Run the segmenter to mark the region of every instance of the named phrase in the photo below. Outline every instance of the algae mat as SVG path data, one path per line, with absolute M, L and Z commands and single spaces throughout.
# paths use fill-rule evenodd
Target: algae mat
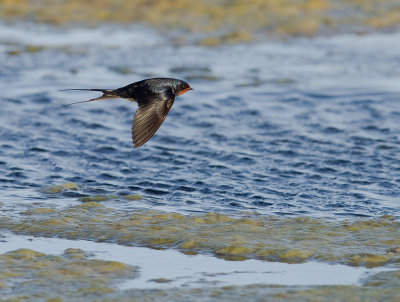
M 360 285 L 302 286 L 262 285 L 252 284 L 244 286 L 218 286 L 210 284 L 200 287 L 192 286 L 163 288 L 135 289 L 124 290 L 117 284 L 127 279 L 137 278 L 139 268 L 117 262 L 92 259 L 90 255 L 80 249 L 68 248 L 60 255 L 52 255 L 28 249 L 20 249 L 0 255 L 0 293 L 1 301 L 146 301 L 261 301 L 388 301 L 398 301 L 400 294 L 398 286 L 400 279 L 400 271 L 382 272 L 366 278 L 362 280 Z M 160 279 L 154 281 L 162 283 L 169 281 Z
M 389 264 L 398 265 L 400 258 L 398 251 L 400 244 L 400 223 L 391 216 L 384 216 L 376 219 L 344 220 L 334 220 L 299 217 L 262 216 L 255 213 L 244 214 L 239 218 L 216 213 L 210 213 L 198 215 L 186 215 L 166 212 L 142 210 L 128 212 L 104 206 L 97 202 L 90 201 L 80 205 L 67 207 L 59 210 L 37 207 L 20 213 L 18 218 L 2 216 L 0 220 L 0 228 L 17 234 L 74 239 L 81 239 L 102 242 L 107 242 L 130 246 L 142 246 L 160 249 L 174 248 L 189 254 L 210 254 L 230 260 L 256 259 L 294 263 L 314 260 L 358 266 L 374 267 Z
M 136 268 L 118 262 L 89 259 L 81 249 L 67 249 L 62 256 L 49 255 L 31 250 L 27 249 L 20 249 L 0 255 L 0 301 L 62 301 L 66 298 L 70 301 L 79 301 L 83 299 L 86 301 L 115 292 L 115 283 L 122 278 L 133 277 L 137 275 Z
M 0 0 L 0 16 L 4 19 L 22 18 L 39 22 L 47 22 L 55 24 L 75 23 L 86 24 L 97 24 L 103 22 L 130 23 L 143 23 L 163 29 L 182 29 L 194 33 L 200 33 L 200 44 L 213 45 L 228 42 L 239 42 L 252 40 L 255 35 L 267 33 L 280 36 L 292 36 L 301 35 L 312 36 L 319 33 L 352 32 L 363 32 L 373 29 L 388 29 L 397 27 L 400 22 L 400 6 L 396 0 L 375 1 L 371 0 L 322 0 L 234 1 L 199 1 L 195 2 L 187 0 L 161 1 L 149 1 L 137 0 L 133 1 L 111 0 L 104 0 L 95 2 L 71 0 L 67 1 L 36 1 L 22 0 L 18 1 Z M 193 39 L 187 35 L 182 35 L 183 39 Z

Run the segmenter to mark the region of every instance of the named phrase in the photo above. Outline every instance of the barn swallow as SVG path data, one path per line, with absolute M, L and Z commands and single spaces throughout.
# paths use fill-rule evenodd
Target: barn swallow
M 80 103 L 117 98 L 122 98 L 138 103 L 138 108 L 134 116 L 131 130 L 132 132 L 133 147 L 138 148 L 149 140 L 155 133 L 164 121 L 174 102 L 175 97 L 183 94 L 192 89 L 188 83 L 182 80 L 170 78 L 152 78 L 139 81 L 117 89 L 66 89 L 61 91 L 73 90 L 96 91 L 103 92 L 102 96 L 92 99 L 61 106 L 62 107 Z

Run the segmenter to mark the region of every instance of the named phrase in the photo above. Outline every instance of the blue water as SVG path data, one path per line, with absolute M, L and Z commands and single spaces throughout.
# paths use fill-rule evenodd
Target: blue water
M 322 217 L 373 217 L 388 214 L 398 217 L 400 208 L 400 43 L 400 33 L 326 37 L 205 48 L 197 46 L 176 46 L 166 38 L 141 27 L 103 27 L 96 29 L 58 29 L 22 24 L 12 26 L 0 24 L 0 37 L 0 200 L 4 207 L 33 202 L 62 207 L 80 202 L 79 197 L 98 195 L 112 195 L 121 196 L 105 203 L 129 211 L 146 208 L 188 213 L 216 211 L 227 214 L 255 211 L 262 214 Z M 66 88 L 116 88 L 154 75 L 186 79 L 195 90 L 177 98 L 169 115 L 154 137 L 138 150 L 132 148 L 130 127 L 136 104 L 124 100 L 112 100 L 83 104 L 57 109 L 60 105 L 92 98 L 99 94 L 88 92 L 59 92 Z M 80 190 L 66 190 L 60 194 L 45 194 L 40 188 L 75 181 Z M 27 45 L 45 46 L 43 50 L 33 53 L 22 51 Z M 122 195 L 137 194 L 144 198 L 140 201 L 125 201 Z M 22 50 L 18 55 L 7 54 L 14 49 Z

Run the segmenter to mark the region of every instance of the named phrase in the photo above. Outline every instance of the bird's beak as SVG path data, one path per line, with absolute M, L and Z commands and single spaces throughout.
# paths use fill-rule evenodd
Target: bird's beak
M 182 90 L 178 93 L 178 96 L 183 94 L 187 92 L 187 91 L 194 90 L 193 88 L 189 87 L 190 88 L 186 88 Z

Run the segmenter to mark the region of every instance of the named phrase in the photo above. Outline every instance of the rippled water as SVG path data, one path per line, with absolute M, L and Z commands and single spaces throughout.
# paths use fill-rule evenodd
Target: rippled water
M 205 212 L 214 211 L 232 214 L 247 210 L 268 214 L 325 217 L 398 215 L 400 175 L 400 53 L 400 33 L 374 34 L 366 36 L 342 36 L 206 48 L 195 46 L 176 46 L 165 37 L 139 27 L 118 28 L 106 27 L 90 30 L 65 30 L 23 24 L 13 27 L 2 24 L 0 28 L 0 88 L 2 92 L 0 115 L 0 201 L 18 203 L 42 202 L 61 206 L 78 202 L 80 196 L 140 194 L 144 199 L 133 202 L 118 198 L 106 202 L 121 209 L 152 208 L 182 212 Z M 151 76 L 167 76 L 187 80 L 195 90 L 177 99 L 165 122 L 153 138 L 140 149 L 132 149 L 130 127 L 136 105 L 124 100 L 113 100 L 79 105 L 57 109 L 61 105 L 94 97 L 94 92 L 58 92 L 66 88 L 116 88 Z M 42 192 L 39 188 L 74 181 L 80 188 L 76 191 L 66 190 L 60 195 L 53 196 Z M 44 46 L 29 52 L 29 45 Z

